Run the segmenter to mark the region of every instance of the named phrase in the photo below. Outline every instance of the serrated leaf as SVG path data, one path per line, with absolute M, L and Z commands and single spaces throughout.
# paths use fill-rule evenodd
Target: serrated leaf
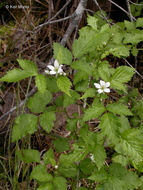
M 138 44 L 138 43 L 143 41 L 143 34 L 142 30 L 135 29 L 137 30 L 132 31 L 132 33 L 125 33 L 124 38 L 123 44 L 124 43 L 125 44 L 129 44 L 130 43 L 135 45 Z
M 87 178 L 91 180 L 92 180 L 96 182 L 102 182 L 106 180 L 108 176 L 107 173 L 104 168 L 102 168 L 99 170 L 95 169 L 91 176 Z
M 92 16 L 88 15 L 87 22 L 89 26 L 90 26 L 95 30 L 97 30 L 97 25 L 98 19 Z
M 98 168 L 100 170 L 104 164 L 104 162 L 106 157 L 106 153 L 103 146 L 98 144 L 96 144 L 94 148 L 94 158 L 96 165 Z
M 76 61 L 72 63 L 71 67 L 76 70 L 78 70 L 86 73 L 89 74 L 92 72 L 92 65 L 89 65 L 91 64 L 87 62 L 85 58 L 81 58 L 81 59 Z
M 35 63 L 29 60 L 21 59 L 17 59 L 18 62 L 22 69 L 26 71 L 32 75 L 30 76 L 36 76 L 38 73 L 37 67 Z
M 44 130 L 48 133 L 50 133 L 52 129 L 53 125 L 54 127 L 54 122 L 56 119 L 55 112 L 51 111 L 45 111 L 42 115 L 41 113 L 39 120 L 40 118 L 40 124 Z
M 62 137 L 58 137 L 60 138 L 55 139 L 53 142 L 55 148 L 57 152 L 63 152 L 69 150 L 70 148 L 69 144 L 67 139 Z
M 126 131 L 122 134 L 121 135 L 120 139 L 120 143 L 116 144 L 115 149 L 118 153 L 123 154 L 129 157 L 131 160 L 136 162 L 137 163 L 141 161 L 143 161 L 143 146 L 142 148 L 143 140 L 143 135 L 141 131 L 137 129 L 130 129 Z
M 18 140 L 27 135 L 28 134 L 32 134 L 36 131 L 38 126 L 37 127 L 38 123 L 38 119 L 35 115 L 29 114 L 22 114 L 20 115 L 16 118 L 12 133 L 12 140 L 13 142 Z
M 17 154 L 20 160 L 26 163 L 30 163 L 35 162 L 40 163 L 40 152 L 38 150 L 28 149 L 23 149 L 19 151 L 18 150 Z
M 124 22 L 125 26 L 127 29 L 127 31 L 131 31 L 135 29 L 136 27 L 135 28 L 135 23 L 134 22 L 130 22 L 126 20 Z
M 57 61 L 58 60 L 59 63 L 62 64 L 70 65 L 72 61 L 72 55 L 70 51 L 66 48 L 62 46 L 62 45 L 58 43 L 54 43 L 53 45 L 54 53 L 54 57 Z
M 91 162 L 91 159 L 87 158 L 83 160 L 81 160 L 80 165 L 80 170 L 86 175 L 90 175 L 93 171 L 94 164 Z
M 47 80 L 45 76 L 41 74 L 40 74 L 36 76 L 35 81 L 36 85 L 38 89 L 38 91 L 43 92 L 45 92 L 47 88 Z
M 143 18 L 138 18 L 136 22 L 136 27 L 143 27 Z
M 131 80 L 131 79 L 134 74 L 134 69 L 130 67 L 126 66 L 121 66 L 117 68 L 111 78 L 111 87 L 116 88 L 114 89 L 125 90 L 124 84 L 122 83 L 125 83 Z
M 47 78 L 47 88 L 51 93 L 55 93 L 59 91 L 59 88 L 57 86 L 57 81 L 55 77 L 53 78 Z
M 53 179 L 52 175 L 47 172 L 47 169 L 45 165 L 38 165 L 35 167 L 34 168 L 31 173 L 30 178 L 33 179 L 34 179 L 39 182 L 42 183 L 47 182 L 45 183 L 52 181 Z
M 28 101 L 28 107 L 31 111 L 31 112 L 35 113 L 39 113 L 44 111 L 46 107 L 47 104 L 51 101 L 52 97 L 51 93 L 48 91 L 44 91 L 46 92 L 41 92 L 43 93 L 39 92 L 35 93 L 33 97 L 30 97 Z
M 45 152 L 43 156 L 44 164 L 52 164 L 52 166 L 55 166 L 56 164 L 55 158 L 54 157 L 54 153 L 52 149 L 49 149 L 46 153 Z
M 13 82 L 17 82 L 23 79 L 27 78 L 31 76 L 31 74 L 30 74 L 26 71 L 19 69 L 15 69 L 8 71 L 6 75 L 4 75 L 1 79 L 0 77 L 0 81 Z
M 61 190 L 67 190 L 67 181 L 64 177 L 60 176 L 56 176 L 55 178 L 54 176 L 53 183 L 56 188 L 57 190 L 57 188 Z
M 50 190 L 54 190 L 53 184 L 51 183 L 45 183 L 47 184 L 44 183 L 43 185 L 39 185 L 41 186 L 36 189 L 37 190 L 47 190 L 45 189 Z
M 103 62 L 99 65 L 98 70 L 99 76 L 105 81 L 109 81 L 110 79 L 110 77 L 111 73 L 109 72 L 111 72 L 109 68 L 109 64 L 105 62 Z
M 140 118 L 141 119 L 143 120 L 143 100 L 140 100 L 140 101 L 136 103 L 132 109 L 133 112 L 137 114 Z
M 72 85 L 71 81 L 66 77 L 64 76 L 60 76 L 57 80 L 57 85 L 61 91 L 62 91 L 68 95 L 71 96 L 70 93 L 70 89 Z
M 84 95 L 79 99 L 82 99 L 90 97 L 94 97 L 96 93 L 96 92 L 95 88 L 89 88 L 85 91 Z
M 77 122 L 78 120 L 74 118 L 75 119 L 68 119 L 67 122 L 66 129 L 72 132 L 76 130 L 77 126 Z
M 126 157 L 122 155 L 115 155 L 117 156 L 113 156 L 112 159 L 113 162 L 118 163 L 125 167 L 126 167 L 129 162 L 129 159 Z
M 85 112 L 84 114 L 83 121 L 87 121 L 93 119 L 95 119 L 102 115 L 102 114 L 105 110 L 105 108 L 102 103 L 99 103 L 95 106 L 89 107 Z
M 88 80 L 89 76 L 87 72 L 82 71 L 81 73 L 81 71 L 77 71 L 74 76 L 73 83 L 74 85 L 84 80 Z
M 110 113 L 106 113 L 102 116 L 101 121 L 99 125 L 99 128 L 101 128 L 102 132 L 107 138 L 109 140 L 114 144 L 116 144 L 117 143 L 119 139 L 118 140 L 119 136 L 118 131 L 120 129 L 118 129 L 120 126 L 120 124 L 118 120 L 118 117 L 117 117 Z
M 77 99 L 78 100 L 80 97 L 80 96 L 76 91 L 72 90 L 70 90 L 70 92 L 71 96 L 69 96 L 65 94 L 63 96 L 63 106 L 66 107 L 70 105 L 75 103 Z
M 121 103 L 115 102 L 117 103 L 108 104 L 107 109 L 109 111 L 115 114 L 123 115 L 128 116 L 132 116 L 133 115 L 131 111 L 129 110 L 127 106 Z

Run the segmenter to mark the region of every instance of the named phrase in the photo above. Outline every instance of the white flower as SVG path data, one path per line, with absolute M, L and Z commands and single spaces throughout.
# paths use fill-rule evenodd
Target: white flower
M 100 81 L 99 83 L 101 84 L 95 83 L 94 82 L 94 86 L 98 89 L 98 93 L 100 94 L 105 92 L 108 93 L 110 92 L 110 89 L 108 87 L 110 86 L 110 82 L 105 82 L 101 80 Z
M 92 162 L 95 162 L 94 155 L 92 154 L 90 154 L 90 158 Z
M 50 74 L 50 75 L 57 75 L 57 74 L 60 74 L 60 75 L 66 75 L 66 73 L 63 70 L 62 68 L 63 67 L 63 65 L 59 65 L 59 64 L 57 60 L 55 60 L 55 62 L 54 62 L 54 66 L 51 65 L 47 66 L 48 68 L 47 70 L 45 70 L 45 73 Z M 49 70 L 48 70 L 49 69 Z M 49 71 L 50 70 L 50 71 Z
M 55 169 L 59 168 L 58 167 L 58 165 L 55 165 Z

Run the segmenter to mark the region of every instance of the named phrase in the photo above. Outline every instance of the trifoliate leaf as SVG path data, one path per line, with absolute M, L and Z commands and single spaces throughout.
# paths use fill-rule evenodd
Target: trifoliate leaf
M 66 77 L 65 76 L 61 76 L 59 77 L 58 77 L 57 81 L 57 85 L 59 89 L 68 95 L 71 96 L 70 93 L 70 89 L 72 85 L 71 81 Z
M 40 152 L 38 150 L 28 149 L 23 149 L 19 151 L 18 150 L 17 154 L 20 160 L 26 163 L 30 163 L 35 162 L 40 163 Z
M 119 135 L 118 131 L 119 131 L 120 124 L 118 120 L 118 117 L 117 117 L 110 113 L 106 113 L 102 116 L 101 121 L 99 127 L 100 129 L 101 127 L 102 132 L 107 138 L 107 140 L 109 140 L 114 144 L 116 144 L 117 143 L 119 139 L 118 140 Z
M 32 134 L 37 130 L 38 124 L 38 119 L 35 115 L 29 114 L 22 114 L 20 115 L 16 118 L 15 123 L 13 129 L 12 136 L 12 140 L 13 142 L 18 140 L 27 135 L 28 134 Z
M 39 113 L 44 111 L 46 107 L 47 104 L 51 101 L 52 97 L 51 93 L 48 91 L 44 91 L 46 92 L 41 92 L 43 93 L 39 92 L 35 93 L 33 97 L 30 97 L 28 101 L 28 107 L 31 111 L 31 112 L 35 113 Z
M 45 92 L 47 88 L 47 80 L 45 76 L 41 74 L 40 74 L 36 76 L 35 81 L 37 87 L 39 92 Z
M 33 179 L 34 179 L 39 182 L 42 183 L 47 182 L 45 183 L 50 182 L 54 179 L 53 178 L 52 175 L 47 172 L 47 169 L 45 165 L 40 165 L 42 164 L 38 165 L 35 167 L 34 168 L 31 173 L 30 178 Z
M 123 115 L 128 116 L 132 116 L 133 115 L 131 111 L 130 111 L 126 105 L 116 102 L 117 103 L 108 104 L 107 109 L 107 110 L 115 114 Z
M 40 124 L 44 130 L 48 133 L 50 133 L 52 129 L 53 125 L 54 127 L 54 122 L 56 119 L 55 112 L 51 111 L 45 111 L 44 113 L 40 115 Z
M 72 61 L 72 55 L 70 51 L 66 48 L 62 46 L 62 45 L 58 43 L 54 43 L 53 45 L 54 53 L 54 57 L 57 61 L 58 60 L 59 63 L 62 64 L 70 65 Z

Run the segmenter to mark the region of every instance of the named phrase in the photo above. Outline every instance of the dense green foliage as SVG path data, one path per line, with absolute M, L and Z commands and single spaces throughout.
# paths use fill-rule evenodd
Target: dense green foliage
M 52 142 L 53 146 L 41 156 L 39 150 L 29 149 L 22 149 L 17 152 L 18 159 L 28 164 L 33 162 L 37 163 L 31 173 L 31 179 L 37 180 L 38 186 L 37 190 L 67 190 L 67 183 L 71 183 L 72 189 L 76 189 L 75 184 L 82 179 L 86 179 L 89 184 L 96 183 L 96 190 L 126 190 L 143 189 L 143 178 L 140 177 L 143 170 L 143 111 L 143 100 L 140 99 L 138 91 L 135 89 L 129 90 L 127 84 L 133 77 L 135 70 L 128 66 L 112 67 L 106 58 L 110 55 L 119 58 L 125 58 L 131 55 L 136 56 L 138 52 L 137 45 L 143 41 L 143 18 L 138 18 L 136 22 L 132 22 L 126 21 L 109 26 L 105 21 L 95 16 L 88 16 L 88 26 L 82 28 L 79 32 L 79 38 L 73 42 L 72 53 L 66 48 L 57 43 L 54 43 L 54 57 L 59 63 L 67 66 L 66 76 L 54 76 L 38 74 L 36 65 L 31 61 L 19 59 L 18 62 L 22 69 L 14 69 L 8 72 L 0 81 L 15 82 L 31 76 L 35 76 L 35 81 L 38 91 L 33 97 L 29 98 L 27 105 L 29 109 L 32 113 L 19 115 L 16 119 L 12 133 L 12 141 L 14 142 L 24 138 L 38 130 L 38 123 L 47 135 L 51 133 L 56 119 L 56 113 L 60 107 L 64 107 L 66 112 L 67 105 L 78 104 L 79 100 L 83 103 L 82 111 L 82 115 L 75 114 L 72 118 L 68 117 L 66 123 L 66 129 L 70 132 L 68 138 L 64 137 L 56 136 Z M 93 83 L 99 83 L 99 79 L 110 83 L 110 93 L 99 93 Z M 52 97 L 52 93 L 61 92 L 63 93 L 53 101 Z M 51 164 L 53 168 L 52 172 L 47 172 L 46 164 Z M 59 159 L 55 161 L 54 150 L 60 154 Z M 72 69 L 75 73 L 72 80 L 68 76 Z M 118 100 L 113 99 L 109 94 L 116 93 Z M 93 189 L 91 185 L 87 188 L 79 188 L 79 190 Z M 95 126 L 90 126 L 92 120 Z M 67 182 L 67 178 L 72 179 Z

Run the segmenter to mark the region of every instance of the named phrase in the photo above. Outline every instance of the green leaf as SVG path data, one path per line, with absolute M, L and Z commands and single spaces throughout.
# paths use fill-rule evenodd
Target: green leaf
M 75 119 L 68 119 L 67 122 L 66 129 L 72 132 L 74 132 L 76 130 L 77 126 L 77 122 L 78 120 L 74 118 Z
M 134 69 L 130 67 L 126 66 L 121 66 L 117 68 L 111 78 L 111 87 L 116 88 L 114 89 L 124 90 L 125 88 L 123 84 L 124 83 L 125 83 L 131 80 L 131 79 L 134 74 Z
M 57 86 L 57 81 L 55 77 L 53 78 L 47 78 L 47 89 L 52 93 L 54 93 L 59 92 L 59 88 Z
M 54 153 L 52 149 L 49 149 L 43 156 L 44 163 L 45 165 L 48 164 L 52 164 L 53 167 L 54 165 L 55 167 L 56 163 L 54 156 Z
M 118 117 L 117 117 L 110 113 L 106 113 L 102 116 L 101 121 L 99 127 L 100 129 L 101 127 L 102 132 L 106 137 L 107 135 L 107 139 L 111 141 L 114 144 L 118 143 L 119 137 L 118 131 L 120 126 L 120 124 L 118 120 Z
M 15 123 L 13 129 L 12 136 L 12 140 L 13 142 L 18 140 L 27 135 L 28 134 L 33 134 L 37 129 L 38 122 L 38 118 L 34 115 L 30 114 L 22 114 L 20 115 L 16 118 Z
M 39 92 L 35 93 L 33 97 L 30 97 L 28 101 L 28 107 L 31 111 L 31 112 L 35 113 L 39 113 L 44 111 L 46 107 L 47 104 L 51 101 L 52 97 L 51 93 L 48 91 L 44 91 L 46 92 L 41 92 L 43 93 Z
M 53 184 L 51 183 L 45 183 L 47 184 L 39 185 L 41 186 L 36 189 L 37 190 L 54 190 Z
M 87 80 L 88 82 L 89 76 L 87 73 L 87 72 L 82 71 L 81 73 L 81 71 L 77 71 L 74 76 L 73 83 L 74 85 L 82 81 Z
M 9 71 L 8 71 L 6 75 L 1 78 L 0 77 L 0 81 L 13 82 L 17 82 L 23 79 L 27 78 L 31 76 L 31 74 L 30 74 L 26 71 L 19 69 L 14 69 Z
M 130 81 L 134 74 L 134 69 L 130 67 L 126 66 L 121 66 L 117 68 L 114 73 L 111 79 L 111 83 L 113 79 L 114 82 L 114 80 L 122 83 L 126 83 L 126 82 Z
M 71 96 L 70 93 L 70 89 L 72 85 L 71 81 L 66 77 L 65 76 L 62 76 L 58 77 L 57 81 L 57 85 L 61 91 L 62 91 L 68 95 Z
M 96 165 L 98 168 L 100 170 L 104 164 L 105 159 L 106 157 L 106 153 L 103 146 L 98 144 L 96 144 L 94 148 L 95 148 L 94 151 L 94 158 Z
M 92 16 L 88 15 L 87 21 L 89 26 L 90 26 L 95 30 L 97 30 L 97 25 L 98 19 Z
M 141 42 L 143 41 L 143 34 L 142 30 L 135 29 L 137 30 L 132 31 L 132 33 L 125 33 L 124 38 L 123 44 L 124 43 L 125 44 L 129 44 L 130 43 L 134 45 L 136 45 Z
M 29 60 L 21 59 L 17 59 L 18 62 L 22 69 L 29 73 L 30 73 L 31 76 L 36 76 L 38 73 L 37 67 L 34 62 L 33 62 Z
M 103 62 L 99 65 L 98 70 L 99 75 L 103 80 L 108 82 L 110 79 L 110 77 L 111 73 L 109 72 L 111 72 L 109 68 L 109 64 L 107 62 Z
M 136 29 L 135 24 L 134 22 L 130 22 L 126 20 L 124 22 L 125 26 L 127 29 L 127 31 L 131 31 L 135 29 Z
M 118 153 L 128 156 L 130 159 L 136 163 L 141 162 L 139 161 L 143 161 L 143 146 L 142 148 L 143 140 L 143 135 L 141 131 L 137 129 L 132 129 L 134 128 L 127 130 L 122 134 L 121 135 L 120 139 L 120 143 L 116 144 L 115 149 Z
M 19 151 L 18 150 L 17 154 L 20 160 L 26 163 L 30 163 L 35 162 L 40 163 L 40 155 L 39 151 L 31 149 L 23 149 Z
M 47 80 L 45 76 L 41 74 L 40 74 L 36 76 L 35 81 L 37 87 L 39 92 L 45 92 L 47 88 Z
M 107 173 L 104 168 L 102 168 L 99 170 L 95 168 L 95 169 L 91 176 L 87 178 L 89 179 L 96 182 L 102 182 L 106 180 L 107 180 L 108 175 L 107 174 Z
M 143 100 L 138 101 L 135 105 L 134 107 L 133 105 L 132 111 L 139 116 L 142 121 L 143 119 Z
M 113 162 L 118 163 L 125 167 L 126 167 L 129 162 L 129 159 L 126 157 L 122 155 L 115 155 L 117 156 L 113 156 L 112 159 Z
M 34 179 L 40 183 L 42 183 L 47 182 L 45 183 L 52 181 L 53 179 L 52 175 L 47 173 L 47 169 L 45 165 L 40 165 L 42 164 L 38 165 L 35 167 L 34 168 L 31 173 L 30 178 L 33 179 Z
M 84 95 L 79 99 L 82 99 L 90 97 L 95 97 L 96 92 L 95 88 L 89 88 L 85 91 Z
M 136 27 L 143 27 L 143 18 L 138 18 L 136 22 Z
M 120 133 L 122 133 L 126 130 L 130 129 L 131 128 L 130 125 L 128 118 L 122 115 L 119 117 L 118 118 L 118 119 L 120 123 L 121 124 L 119 129 Z
M 44 130 L 48 133 L 50 133 L 52 129 L 53 125 L 54 127 L 54 122 L 56 119 L 55 112 L 51 111 L 45 111 L 44 113 L 40 115 L 40 124 Z
M 57 152 L 63 152 L 69 150 L 70 148 L 69 144 L 67 139 L 62 137 L 58 137 L 60 138 L 55 139 L 53 142 L 55 148 Z
M 76 61 L 72 63 L 71 67 L 76 70 L 84 72 L 88 74 L 90 74 L 92 71 L 92 65 L 91 64 L 87 62 L 85 58 L 81 58 L 81 59 Z
M 105 110 L 105 108 L 102 103 L 98 103 L 94 106 L 90 107 L 86 110 L 84 114 L 83 121 L 87 121 L 93 119 L 95 119 L 101 116 L 101 115 Z
M 80 97 L 80 96 L 76 91 L 72 90 L 70 90 L 70 95 L 72 96 L 69 96 L 65 94 L 63 96 L 64 100 L 63 101 L 63 106 L 66 107 L 70 105 L 75 103 L 77 99 L 78 100 Z
M 132 116 L 133 115 L 131 111 L 129 110 L 127 106 L 121 103 L 115 102 L 117 103 L 108 104 L 107 109 L 109 111 L 115 114 L 123 115 L 128 116 Z
M 58 43 L 54 43 L 53 45 L 54 53 L 54 57 L 57 61 L 58 60 L 59 63 L 62 64 L 70 65 L 72 61 L 72 55 L 70 51 L 66 48 L 62 46 L 62 45 Z
M 60 176 L 56 176 L 55 178 L 54 176 L 53 183 L 56 188 L 56 189 L 63 190 L 67 190 L 67 181 L 64 177 Z
M 93 171 L 94 164 L 91 162 L 91 159 L 87 158 L 83 160 L 81 160 L 80 165 L 80 170 L 86 175 L 90 175 Z

